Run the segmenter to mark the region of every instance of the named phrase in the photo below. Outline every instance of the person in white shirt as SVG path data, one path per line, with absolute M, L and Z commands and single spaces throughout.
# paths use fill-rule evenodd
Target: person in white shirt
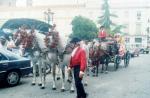
M 9 49 L 14 48 L 16 47 L 14 40 L 13 41 L 12 36 L 10 36 L 9 39 L 10 39 L 7 44 L 7 48 L 11 48 Z
M 3 49 L 7 49 L 6 42 L 7 42 L 5 37 L 3 36 L 1 36 L 0 39 L 0 48 Z

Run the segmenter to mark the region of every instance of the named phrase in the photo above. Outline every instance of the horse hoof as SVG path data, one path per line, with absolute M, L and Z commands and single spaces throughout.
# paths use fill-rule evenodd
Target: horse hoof
M 33 83 L 31 85 L 33 86 L 37 84 Z
M 61 92 L 65 92 L 65 89 L 61 89 Z
M 85 82 L 84 86 L 88 86 L 87 82 L 86 84 Z
M 104 73 L 102 70 L 101 73 Z
M 73 82 L 72 81 L 68 79 L 67 82 L 69 83 Z
M 38 86 L 42 86 L 41 82 L 39 85 L 38 83 Z
M 107 72 L 109 71 L 105 71 L 105 74 L 109 73 Z
M 56 88 L 52 88 L 52 90 L 56 90 Z
M 45 89 L 45 87 L 41 87 L 41 89 Z
M 57 77 L 57 80 L 60 80 L 60 77 Z
M 95 77 L 95 75 L 92 76 Z
M 70 93 L 74 93 L 74 90 L 70 90 Z

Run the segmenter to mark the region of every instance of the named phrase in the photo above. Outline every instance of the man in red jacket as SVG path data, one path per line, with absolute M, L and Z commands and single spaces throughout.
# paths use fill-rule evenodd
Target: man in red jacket
M 98 35 L 98 39 L 99 37 L 101 41 L 104 41 L 106 39 L 107 35 L 106 31 L 105 30 L 104 26 L 101 26 L 100 29 L 100 31 Z
M 74 44 L 74 49 L 71 55 L 70 64 L 68 70 L 69 72 L 73 67 L 74 72 L 75 84 L 77 92 L 77 98 L 87 98 L 87 94 L 85 92 L 82 82 L 82 80 L 86 66 L 87 65 L 86 60 L 86 53 L 84 49 L 80 46 L 80 41 L 82 41 L 78 38 L 74 38 L 69 42 L 73 44 Z

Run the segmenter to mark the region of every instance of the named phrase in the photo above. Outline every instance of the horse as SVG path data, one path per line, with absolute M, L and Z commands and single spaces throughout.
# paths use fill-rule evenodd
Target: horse
M 33 39 L 31 43 L 32 43 L 32 47 L 28 48 L 29 47 L 24 47 L 22 44 L 21 39 L 21 35 L 19 32 L 15 39 L 13 39 L 17 47 L 19 47 L 19 51 L 20 55 L 31 59 L 31 64 L 33 68 L 33 76 L 32 85 L 35 85 L 37 82 L 37 72 L 39 75 L 40 80 L 39 78 L 38 81 L 39 79 L 38 85 L 42 87 L 40 88 L 43 89 L 45 88 L 45 84 L 46 74 L 47 65 L 45 64 L 46 54 L 44 50 L 46 48 L 44 44 L 42 43 L 44 38 L 45 38 L 45 35 L 40 33 L 36 30 L 35 31 L 34 37 Z M 25 42 L 23 43 L 27 43 L 26 37 L 22 39 Z
M 67 45 L 65 47 L 64 51 L 60 56 L 60 64 L 59 65 L 61 66 L 62 74 L 62 86 L 61 91 L 65 91 L 64 82 L 65 84 L 65 66 L 67 66 L 67 68 L 70 62 L 71 54 L 73 50 L 73 44 L 69 43 L 67 43 Z M 68 73 L 68 80 L 67 80 L 71 85 L 70 91 L 71 93 L 74 92 L 74 84 L 73 86 L 74 82 L 73 71 L 72 69 L 70 73 Z M 81 45 L 82 48 L 85 49 L 86 53 L 87 65 L 88 67 L 89 53 L 89 49 L 87 45 L 86 43 L 85 45 L 84 41 Z M 85 72 L 86 74 L 84 76 L 84 85 L 87 86 L 87 78 L 86 80 L 87 76 L 87 72 L 88 68 L 87 67 Z
M 73 52 L 73 45 L 70 43 L 68 43 L 65 48 L 63 52 L 59 55 L 59 59 L 60 63 L 59 63 L 62 73 L 62 84 L 61 91 L 64 92 L 65 90 L 65 84 L 64 86 L 65 82 L 65 67 L 67 66 L 68 67 L 70 61 L 72 50 Z M 69 74 L 68 72 L 68 80 L 67 80 L 70 84 L 71 82 L 71 85 L 70 92 L 74 92 L 74 89 L 73 78 L 74 80 L 73 76 L 73 72 L 72 70 Z
M 115 63 L 114 60 L 117 56 L 119 53 L 118 54 L 119 50 L 119 47 L 116 41 L 115 41 L 111 39 L 112 40 L 108 40 L 104 42 L 100 42 L 100 49 L 104 51 L 105 52 L 105 56 L 104 54 L 102 58 L 105 60 L 100 59 L 103 60 L 101 62 L 105 64 L 103 65 L 102 66 L 102 74 L 104 70 L 106 74 L 108 71 L 108 64 L 111 62 Z M 115 67 L 118 68 L 118 66 Z
M 107 52 L 104 48 L 101 47 L 103 47 L 102 43 L 99 43 L 99 42 L 95 40 L 91 43 L 89 55 L 91 62 L 92 67 L 93 67 L 92 71 L 94 74 L 92 75 L 97 77 L 99 72 L 99 66 L 101 63 L 102 67 L 102 71 L 100 72 L 107 71 L 108 63 L 107 65 L 108 61 L 108 58 L 109 56 Z
M 89 76 L 89 68 L 90 64 L 89 66 L 90 60 L 89 62 L 90 58 L 89 60 L 89 55 L 90 45 L 88 41 L 82 41 L 81 43 L 81 47 L 85 50 L 86 56 L 86 61 L 87 59 L 86 65 L 87 63 L 86 67 L 87 66 L 86 68 L 84 77 L 83 82 L 86 87 L 88 84 L 87 80 L 87 76 Z
M 46 79 L 45 81 L 46 77 L 45 79 L 46 75 L 46 71 L 47 65 L 51 67 L 52 69 L 53 81 L 53 85 L 52 89 L 55 90 L 56 90 L 56 81 L 55 83 L 56 79 L 56 65 L 58 65 L 58 59 L 57 50 L 53 49 L 50 49 L 46 46 L 44 41 L 45 35 L 44 35 L 40 33 L 36 33 L 36 36 L 39 47 L 41 51 L 40 52 L 41 56 L 40 60 L 41 58 L 40 62 L 40 66 L 42 66 L 42 74 L 43 72 L 42 76 L 41 81 L 42 79 L 42 87 L 40 88 L 44 89 L 45 87 L 45 83 Z M 51 44 L 52 40 L 53 40 L 51 35 L 50 37 L 49 35 L 49 44 Z
M 46 74 L 44 71 L 46 70 L 44 65 L 42 64 L 43 56 L 42 58 L 43 55 L 39 46 L 39 44 L 37 40 L 38 40 L 36 36 L 35 37 L 32 43 L 33 44 L 32 47 L 32 51 L 30 51 L 29 56 L 31 60 L 31 62 L 33 66 L 33 76 L 32 85 L 35 85 L 36 84 L 37 72 L 39 74 L 40 80 L 38 84 L 39 86 L 43 86 L 41 88 L 42 90 L 45 86 L 45 81 L 42 80 L 45 80 Z

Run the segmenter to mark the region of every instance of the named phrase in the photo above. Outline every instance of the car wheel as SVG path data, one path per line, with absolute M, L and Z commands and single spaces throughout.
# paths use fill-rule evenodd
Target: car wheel
M 131 57 L 134 57 L 134 54 L 131 54 Z
M 18 71 L 11 71 L 7 73 L 6 78 L 6 82 L 9 86 L 13 86 L 17 85 L 20 81 L 20 76 Z

